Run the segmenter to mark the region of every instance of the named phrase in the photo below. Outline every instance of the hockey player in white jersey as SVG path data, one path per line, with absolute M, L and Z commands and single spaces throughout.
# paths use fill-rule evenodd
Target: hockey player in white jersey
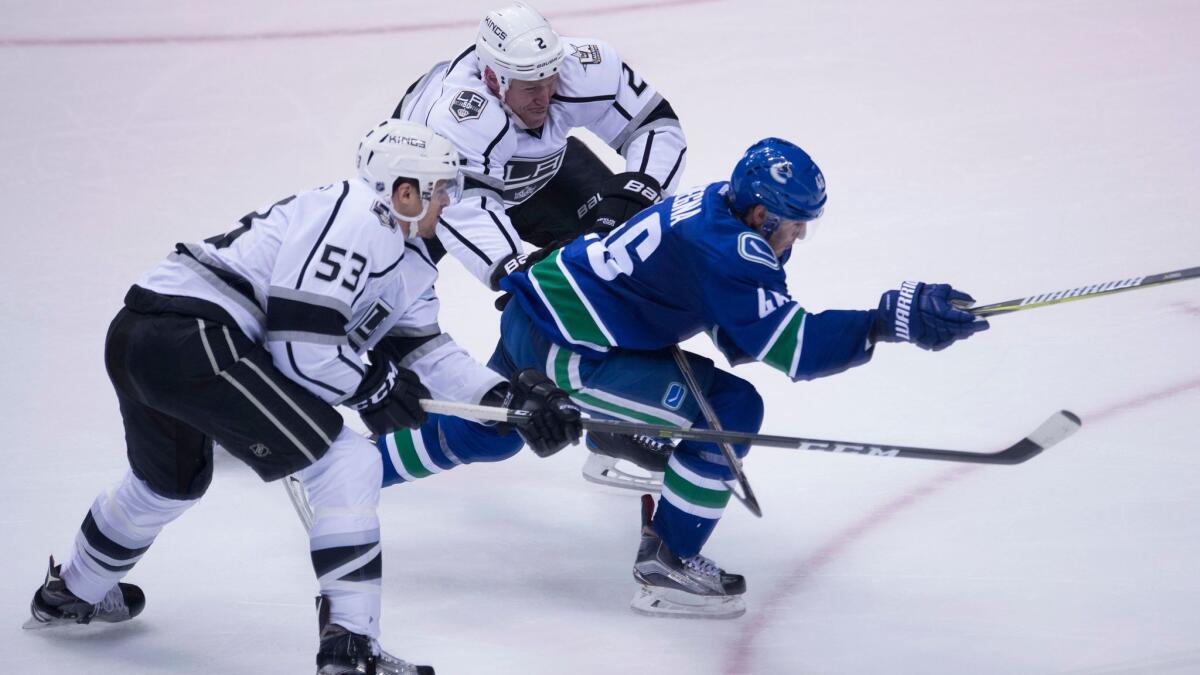
M 540 247 L 567 242 L 587 230 L 608 231 L 675 190 L 685 166 L 686 140 L 672 105 L 618 55 L 611 45 L 595 38 L 560 36 L 530 5 L 520 2 L 488 12 L 479 26 L 475 44 L 451 60 L 439 63 L 409 87 L 392 116 L 426 124 L 452 141 L 466 160 L 464 199 L 446 209 L 437 242 L 480 280 L 496 291 L 501 278 L 524 263 L 522 240 Z M 588 448 L 627 459 L 658 473 L 664 469 L 670 446 L 661 441 L 589 433 Z M 614 175 L 582 142 L 567 135 L 575 128 L 588 129 L 624 157 L 626 171 Z M 643 483 L 624 481 L 610 459 L 591 456 L 584 476 L 622 486 L 641 487 Z
M 419 425 L 427 418 L 418 400 L 431 397 L 460 401 L 500 403 L 533 411 L 538 422 L 516 430 L 539 455 L 551 454 L 579 437 L 579 413 L 565 394 L 531 371 L 507 381 L 474 360 L 437 327 L 438 301 L 432 286 L 438 274 L 422 239 L 432 236 L 442 211 L 457 200 L 461 190 L 460 157 L 448 141 L 419 124 L 391 119 L 366 134 L 358 149 L 358 177 L 291 196 L 241 219 L 237 228 L 199 244 L 180 244 L 169 258 L 136 281 L 108 332 L 104 357 L 123 415 L 130 468 L 118 485 L 96 497 L 62 566 L 52 560 L 44 584 L 35 592 L 26 628 L 128 620 L 140 614 L 146 598 L 137 586 L 119 582 L 146 552 L 162 529 L 198 501 L 211 482 L 213 440 L 252 468 L 266 482 L 294 473 L 303 481 L 316 516 L 309 531 L 311 560 L 320 585 L 318 675 L 358 673 L 431 674 L 432 667 L 407 664 L 379 650 L 381 553 L 377 508 L 383 465 L 371 441 L 345 426 L 336 404 L 353 408 L 372 432 L 382 434 Z

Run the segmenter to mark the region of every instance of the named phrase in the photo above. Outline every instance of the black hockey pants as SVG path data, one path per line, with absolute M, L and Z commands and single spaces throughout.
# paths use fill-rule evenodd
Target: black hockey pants
M 213 440 L 254 469 L 264 481 L 275 480 L 303 468 L 321 458 L 344 424 L 337 410 L 278 371 L 264 347 L 250 340 L 219 306 L 199 300 L 159 295 L 134 285 L 110 327 L 105 348 L 106 367 L 117 394 L 125 427 L 128 458 L 134 473 L 160 495 L 174 499 L 196 499 L 204 493 L 212 479 L 212 444 Z

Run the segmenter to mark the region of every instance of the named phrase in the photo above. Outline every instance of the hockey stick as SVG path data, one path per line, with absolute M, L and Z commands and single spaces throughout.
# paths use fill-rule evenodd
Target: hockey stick
M 583 419 L 584 429 L 621 434 L 639 434 L 664 438 L 687 439 L 715 443 L 745 443 L 751 445 L 885 457 L 897 457 L 973 463 L 1010 465 L 1022 463 L 1073 434 L 1082 424 L 1078 416 L 1066 410 L 1053 413 L 1035 431 L 999 452 L 981 453 L 959 450 L 948 450 L 881 444 L 769 435 L 705 429 L 687 429 L 618 420 Z M 529 412 L 504 408 L 422 399 L 422 407 L 428 412 L 486 421 L 520 423 L 529 417 Z
M 1037 295 L 981 306 L 966 308 L 978 317 L 986 317 L 1100 296 L 1200 277 L 1200 267 L 1185 269 L 1115 281 L 1111 281 L 1093 285 Z
M 306 531 L 312 528 L 314 517 L 312 508 L 302 481 L 294 475 L 288 475 L 283 478 L 282 482 L 292 504 Z
M 762 510 L 743 470 L 740 461 L 729 442 L 719 442 L 719 446 L 736 482 L 736 486 L 729 481 L 724 481 L 732 495 L 757 517 L 762 517 Z M 698 384 L 693 371 L 682 349 L 677 344 L 671 348 L 674 359 L 684 377 L 687 386 L 692 392 L 696 399 L 702 413 L 711 429 L 718 432 L 723 431 L 720 421 Z M 742 493 L 738 494 L 737 486 L 741 487 Z

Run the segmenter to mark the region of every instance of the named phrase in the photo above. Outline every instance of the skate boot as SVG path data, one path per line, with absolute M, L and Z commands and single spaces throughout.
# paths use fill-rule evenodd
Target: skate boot
M 22 626 L 26 629 L 37 629 L 68 624 L 87 624 L 93 622 L 115 623 L 130 620 L 141 612 L 145 604 L 144 594 L 138 586 L 122 583 L 115 585 L 99 603 L 93 605 L 78 597 L 68 589 L 61 577 L 61 566 L 56 564 L 51 555 L 45 582 L 36 592 L 31 603 L 31 618 Z
M 317 596 L 317 603 L 320 632 L 320 643 L 316 661 L 318 667 L 317 675 L 435 675 L 434 669 L 429 666 L 411 664 L 381 650 L 377 642 L 368 636 L 352 633 L 338 624 L 329 623 L 328 600 L 323 596 Z
M 672 553 L 652 527 L 654 501 L 650 495 L 643 495 L 643 517 L 642 538 L 632 574 L 642 584 L 630 606 L 635 612 L 646 615 L 685 618 L 731 619 L 745 614 L 745 604 L 742 595 L 747 591 L 744 576 L 726 572 L 706 557 L 698 555 L 682 559 Z
M 662 476 L 674 447 L 670 440 L 644 435 L 630 435 L 599 432 L 588 432 L 585 442 L 590 453 L 583 469 L 583 477 L 592 482 L 610 486 L 656 492 L 661 490 Z M 616 466 L 619 459 L 631 463 L 646 471 L 649 475 L 631 473 Z

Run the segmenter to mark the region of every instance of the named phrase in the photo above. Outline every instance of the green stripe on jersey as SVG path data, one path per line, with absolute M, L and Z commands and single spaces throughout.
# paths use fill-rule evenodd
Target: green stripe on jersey
M 635 420 L 651 424 L 673 427 L 680 427 L 679 423 L 611 402 L 599 398 L 572 387 L 570 375 L 570 361 L 573 353 L 566 349 L 560 349 L 555 356 L 553 378 L 557 386 L 567 392 L 570 397 L 582 405 L 603 411 L 619 418 Z
M 529 274 L 541 296 L 567 338 L 573 342 L 580 342 L 605 348 L 613 346 L 604 330 L 589 310 L 584 300 L 577 292 L 559 264 L 560 251 L 555 251 L 544 260 L 530 268 Z
M 799 341 L 800 327 L 806 312 L 801 308 L 797 308 L 781 331 L 777 335 L 774 342 L 767 351 L 761 361 L 784 372 L 785 374 L 792 375 L 793 366 L 796 360 L 796 352 L 799 347 Z
M 393 438 L 404 470 L 415 478 L 422 478 L 430 476 L 433 472 L 426 468 L 420 459 L 413 444 L 412 434 L 420 433 L 420 429 L 411 429 L 393 433 Z
M 701 507 L 713 509 L 723 509 L 727 504 L 732 493 L 728 490 L 715 490 L 699 486 L 692 483 L 675 471 L 669 464 L 663 478 L 663 486 L 689 503 Z

